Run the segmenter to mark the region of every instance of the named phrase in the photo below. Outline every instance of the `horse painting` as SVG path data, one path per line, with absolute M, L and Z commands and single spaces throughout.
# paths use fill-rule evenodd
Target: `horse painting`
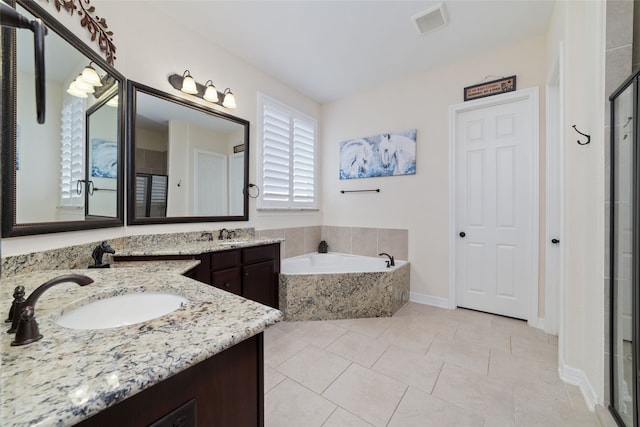
M 416 128 L 400 132 L 390 133 L 340 142 L 340 179 L 364 178 L 397 175 L 416 174 Z
M 415 156 L 416 142 L 405 136 L 396 134 L 383 134 L 379 146 L 379 150 L 383 169 L 391 168 L 393 175 L 398 175 L 411 174 L 415 173 Z
M 347 141 L 341 148 L 341 156 L 340 173 L 341 179 L 358 178 L 367 176 L 373 158 L 373 150 L 369 143 L 363 139 Z

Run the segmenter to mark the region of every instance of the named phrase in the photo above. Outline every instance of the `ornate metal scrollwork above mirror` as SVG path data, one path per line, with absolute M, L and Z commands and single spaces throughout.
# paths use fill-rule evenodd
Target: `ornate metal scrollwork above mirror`
M 129 80 L 127 89 L 128 97 L 128 135 L 130 143 L 128 157 L 128 224 L 144 224 L 182 222 L 248 221 L 248 199 L 246 189 L 248 184 L 249 150 L 249 122 Z
M 2 236 L 6 237 L 118 226 L 124 223 L 123 194 L 124 94 L 124 77 L 95 52 L 33 1 L 18 0 L 12 4 L 20 13 L 29 19 L 40 18 L 49 30 L 45 37 L 46 119 L 44 124 L 36 123 L 34 87 L 33 40 L 28 32 L 4 28 L 2 30 L 2 222 Z M 93 77 L 81 77 L 88 68 L 96 72 Z

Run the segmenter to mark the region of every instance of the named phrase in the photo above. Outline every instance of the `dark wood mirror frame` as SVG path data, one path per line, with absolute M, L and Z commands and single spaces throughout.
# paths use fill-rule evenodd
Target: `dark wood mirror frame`
M 127 192 L 127 224 L 137 225 L 148 224 L 211 222 L 236 221 L 248 221 L 249 215 L 249 206 L 247 186 L 249 185 L 249 136 L 250 122 L 232 115 L 212 109 L 180 97 L 160 91 L 140 83 L 129 80 L 127 84 L 127 139 L 128 143 L 127 162 L 128 177 Z M 186 216 L 164 217 L 136 217 L 136 182 L 135 153 L 136 149 L 135 138 L 137 94 L 142 93 L 159 98 L 163 100 L 181 105 L 209 115 L 214 118 L 218 118 L 234 122 L 244 127 L 244 166 L 243 181 L 243 215 L 231 216 Z
M 49 30 L 53 30 L 88 58 L 115 78 L 119 83 L 118 94 L 120 101 L 118 117 L 119 125 L 118 133 L 119 143 L 118 153 L 117 216 L 113 218 L 88 218 L 82 221 L 69 221 L 34 223 L 17 223 L 16 218 L 16 114 L 17 91 L 16 87 L 17 69 L 15 30 L 2 27 L 2 66 L 0 72 L 2 76 L 2 104 L 0 120 L 2 127 L 0 135 L 2 190 L 2 237 L 10 237 L 101 228 L 124 226 L 124 184 L 125 106 L 124 101 L 126 97 L 125 78 L 99 55 L 42 8 L 33 1 L 18 0 L 17 3 L 33 15 L 41 18 Z M 13 8 L 16 4 L 16 0 L 7 1 Z

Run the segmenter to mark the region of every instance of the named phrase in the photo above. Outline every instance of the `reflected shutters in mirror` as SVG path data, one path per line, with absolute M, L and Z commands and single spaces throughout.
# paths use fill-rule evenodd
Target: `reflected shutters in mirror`
M 128 82 L 129 101 L 134 108 L 130 109 L 128 124 L 131 143 L 129 169 L 130 176 L 135 176 L 137 184 L 129 192 L 129 206 L 136 207 L 128 211 L 128 224 L 180 222 L 225 221 L 246 221 L 248 217 L 248 198 L 244 190 L 248 183 L 248 152 L 249 122 L 134 82 Z M 155 209 L 151 199 L 150 178 L 141 178 L 148 175 L 154 177 L 163 176 L 167 179 L 163 209 Z M 150 196 L 143 196 L 142 191 L 147 192 Z

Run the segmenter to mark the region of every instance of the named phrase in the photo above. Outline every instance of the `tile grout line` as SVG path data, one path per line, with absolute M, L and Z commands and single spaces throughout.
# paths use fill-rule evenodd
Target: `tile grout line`
M 435 388 L 440 378 L 441 373 L 444 368 L 445 361 L 442 361 L 442 363 L 438 371 L 438 373 L 432 387 L 430 392 L 428 393 L 433 396 L 433 392 L 435 391 Z
M 396 413 L 398 408 L 402 401 L 405 397 L 408 390 L 410 386 L 405 384 L 405 386 L 406 386 L 402 396 L 398 401 L 387 422 L 387 423 L 384 425 L 388 427 L 393 417 Z
M 321 427 L 326 425 L 326 424 L 331 417 L 337 412 L 338 408 L 340 408 L 337 404 L 336 407 L 326 419 L 322 422 Z
M 350 359 L 344 359 L 350 362 L 326 387 L 321 391 L 318 395 L 333 403 L 334 403 L 338 406 L 341 406 L 336 403 L 325 397 L 322 395 L 344 374 L 355 362 L 348 360 Z

